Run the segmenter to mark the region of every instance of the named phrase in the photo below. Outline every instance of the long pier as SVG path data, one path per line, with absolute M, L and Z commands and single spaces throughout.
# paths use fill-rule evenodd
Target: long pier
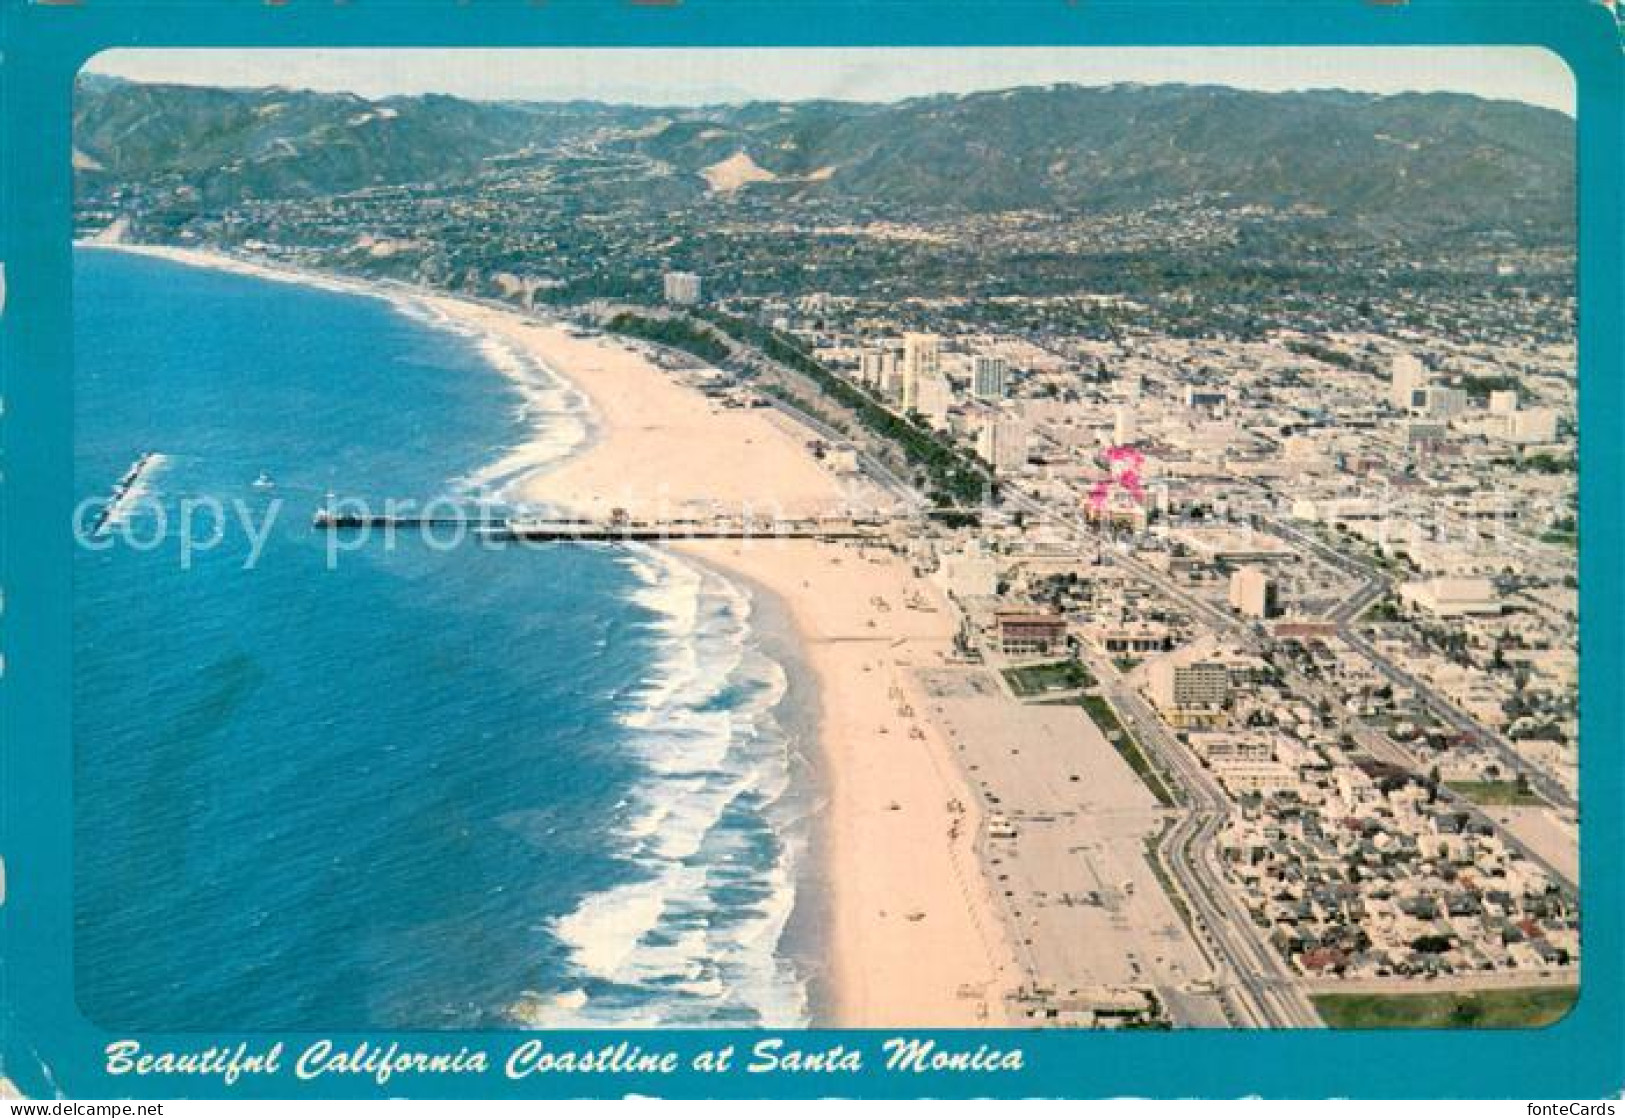
M 886 520 L 835 518 L 828 519 L 754 520 L 741 518 L 640 520 L 617 516 L 606 519 L 554 519 L 523 517 L 483 517 L 429 516 L 333 512 L 323 508 L 315 514 L 314 528 L 330 531 L 367 530 L 426 530 L 451 526 L 472 530 L 488 538 L 542 542 L 604 542 L 608 543 L 659 542 L 678 540 L 791 539 L 834 541 L 880 541 L 886 538 Z

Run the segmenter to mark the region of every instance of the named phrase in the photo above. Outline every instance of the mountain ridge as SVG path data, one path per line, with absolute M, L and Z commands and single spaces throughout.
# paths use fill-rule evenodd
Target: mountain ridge
M 1198 196 L 1237 207 L 1296 208 L 1376 224 L 1465 226 L 1560 236 L 1573 232 L 1574 121 L 1555 110 L 1452 93 L 1371 94 L 1339 90 L 1267 93 L 1209 85 L 1053 85 L 927 96 L 886 103 L 823 100 L 667 108 L 595 102 L 471 101 L 440 94 L 365 99 L 354 94 L 147 84 L 97 77 L 82 82 L 75 112 L 75 148 L 80 198 L 104 198 L 118 189 L 190 191 L 208 208 L 258 199 L 316 198 L 373 188 L 476 181 L 496 163 L 534 166 L 540 175 L 567 163 L 615 161 L 623 180 L 669 202 L 705 198 L 847 205 L 912 214 L 992 213 L 1037 209 L 1082 213 L 1146 209 Z M 719 192 L 707 171 L 742 156 L 766 174 Z

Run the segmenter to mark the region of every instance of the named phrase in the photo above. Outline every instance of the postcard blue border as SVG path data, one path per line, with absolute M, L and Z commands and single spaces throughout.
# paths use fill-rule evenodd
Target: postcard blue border
M 0 323 L 0 465 L 0 574 L 5 586 L 0 628 L 0 850 L 6 858 L 7 896 L 0 913 L 0 1035 L 5 1069 L 28 1093 L 135 1097 L 340 1095 L 537 1097 L 642 1093 L 672 1096 L 1465 1097 L 1617 1097 L 1625 1085 L 1621 867 L 1624 701 L 1609 682 L 1625 673 L 1625 594 L 1607 557 L 1625 554 L 1620 456 L 1625 445 L 1621 267 L 1625 98 L 1619 26 L 1607 10 L 1586 0 L 1509 3 L 1418 0 L 1398 6 L 1357 0 L 1211 3 L 1081 0 L 858 3 L 839 0 L 684 0 L 675 6 L 579 0 L 353 0 L 349 4 L 107 0 L 71 4 L 6 1 L 0 11 L 0 256 L 6 260 L 8 297 Z M 70 666 L 71 355 L 70 348 L 70 131 L 72 78 L 89 56 L 115 46 L 553 46 L 1424 45 L 1536 45 L 1556 51 L 1575 73 L 1579 91 L 1580 209 L 1582 785 L 1586 955 L 1579 1007 L 1551 1029 L 1496 1032 L 917 1033 L 959 1046 L 996 1042 L 1024 1049 L 1025 1071 L 980 1074 L 716 1075 L 504 1079 L 499 1065 L 483 1078 L 402 1076 L 381 1089 L 368 1079 L 249 1079 L 228 1090 L 215 1079 L 108 1077 L 102 1067 L 106 1035 L 79 1015 L 72 998 Z M 627 1033 L 615 1036 L 688 1054 L 731 1041 L 746 1047 L 763 1033 Z M 373 1034 L 336 1041 L 398 1039 L 429 1051 L 479 1042 L 502 1054 L 524 1034 Z M 817 1032 L 784 1035 L 803 1045 L 875 1045 L 884 1034 Z M 148 1045 L 196 1046 L 267 1037 L 140 1037 Z M 556 1043 L 604 1041 L 602 1034 L 548 1034 Z

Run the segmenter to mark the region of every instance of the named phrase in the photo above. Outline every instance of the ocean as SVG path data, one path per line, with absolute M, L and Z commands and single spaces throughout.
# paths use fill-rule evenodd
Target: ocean
M 500 342 L 457 329 L 411 297 L 273 280 L 88 248 L 75 260 L 76 488 L 84 538 L 74 557 L 75 964 L 78 1005 L 96 1024 L 115 1032 L 633 1026 L 795 1026 L 807 1023 L 815 958 L 791 945 L 816 796 L 804 753 L 808 726 L 774 601 L 660 550 L 578 545 L 494 547 L 472 535 L 453 547 L 408 531 L 337 552 L 310 519 L 327 498 L 465 503 L 478 491 L 503 502 L 513 481 L 586 445 L 593 418 L 570 386 Z M 151 456 L 98 535 L 90 530 L 118 483 L 145 454 Z

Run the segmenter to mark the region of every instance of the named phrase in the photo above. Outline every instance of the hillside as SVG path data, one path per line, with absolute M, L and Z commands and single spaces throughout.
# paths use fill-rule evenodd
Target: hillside
M 83 81 L 74 120 L 80 198 L 96 201 L 119 189 L 192 191 L 206 209 L 253 199 L 314 198 L 382 186 L 453 183 L 477 178 L 495 167 L 526 166 L 545 181 L 559 167 L 555 188 L 591 198 L 592 177 L 578 174 L 583 160 L 615 162 L 621 190 L 644 190 L 667 206 L 686 198 L 850 205 L 872 213 L 951 214 L 1040 209 L 1065 213 L 1140 211 L 1197 197 L 1229 207 L 1300 208 L 1339 219 L 1419 227 L 1441 224 L 1568 237 L 1573 225 L 1575 154 L 1572 120 L 1549 110 L 1447 94 L 1377 96 L 1335 92 L 1265 93 L 1187 86 L 1044 87 L 870 105 L 838 102 L 767 103 L 675 110 L 613 105 L 480 103 L 439 96 L 367 100 L 349 95 L 279 90 L 222 90 L 139 84 L 96 78 Z

